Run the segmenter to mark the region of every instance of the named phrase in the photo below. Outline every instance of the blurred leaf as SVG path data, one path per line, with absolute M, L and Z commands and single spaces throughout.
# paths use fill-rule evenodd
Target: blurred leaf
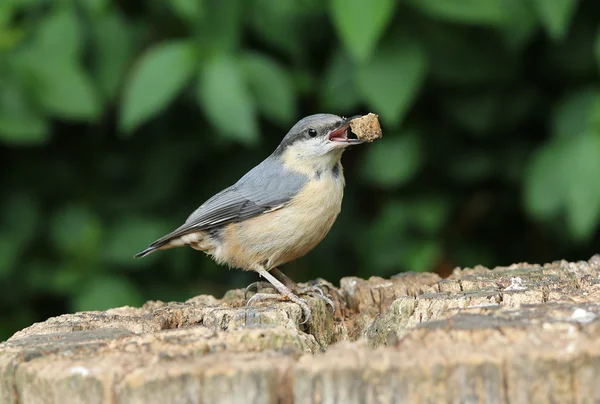
M 366 236 L 360 239 L 360 246 L 357 250 L 366 255 L 365 259 L 369 266 L 381 270 L 393 268 L 398 268 L 400 262 L 405 253 L 403 238 L 407 234 L 406 227 L 408 223 L 408 217 L 404 203 L 393 199 L 386 202 L 384 206 L 380 209 L 376 218 L 371 222 L 366 231 Z
M 294 82 L 294 86 L 298 94 L 302 96 L 306 96 L 311 94 L 314 90 L 316 83 L 315 76 L 311 72 L 304 70 L 298 70 L 300 69 L 292 71 L 292 77 Z
M 529 163 L 530 157 L 530 148 L 528 143 L 524 142 L 516 142 L 513 146 L 502 152 L 499 158 L 495 160 L 495 171 L 508 185 L 509 183 L 511 187 L 516 186 L 522 185 L 526 165 Z M 516 133 L 515 136 L 522 138 L 526 138 L 527 134 Z
M 90 12 L 94 14 L 99 14 L 107 10 L 111 1 L 112 0 L 87 0 L 83 2 L 81 2 L 81 5 L 87 9 Z
M 27 245 L 37 235 L 40 222 L 40 209 L 38 203 L 31 195 L 23 194 L 14 194 L 6 197 L 4 201 L 5 204 L 2 212 L 3 218 L 3 224 L 2 228 L 10 233 L 12 238 L 18 243 L 22 245 Z
M 504 38 L 508 46 L 515 49 L 522 49 L 531 42 L 537 30 L 539 22 L 535 13 L 527 2 L 522 0 L 503 0 L 502 3 L 505 9 L 504 12 L 507 17 L 504 25 L 499 27 Z
M 20 255 L 22 251 L 22 247 L 17 240 L 13 239 L 9 233 L 0 233 L 0 279 L 5 277 L 15 270 L 16 270 Z
M 547 219 L 555 215 L 560 211 L 562 204 L 564 192 L 564 186 L 562 174 L 563 156 L 561 143 L 556 141 L 548 143 L 537 150 L 530 159 L 525 172 L 524 183 L 524 190 L 525 206 L 530 214 L 537 219 Z
M 196 56 L 193 44 L 183 40 L 162 43 L 149 49 L 138 62 L 134 68 L 126 85 L 121 108 L 120 129 L 126 132 L 131 132 L 144 122 L 165 109 L 182 90 L 190 80 L 196 67 Z
M 508 46 L 505 41 L 499 41 L 497 35 L 493 35 L 488 31 L 476 30 L 462 26 L 443 24 L 431 24 L 425 26 L 419 42 L 426 48 L 431 76 L 443 84 L 453 86 L 497 85 L 510 80 L 517 72 L 517 56 L 520 61 L 522 56 L 516 53 L 515 49 Z
M 68 263 L 64 261 L 60 264 L 43 260 L 36 261 L 27 263 L 27 279 L 28 287 L 37 293 L 44 294 L 52 294 L 68 296 L 79 290 L 82 284 L 95 275 L 95 271 L 87 267 L 83 268 L 80 263 Z
M 442 252 L 442 248 L 438 240 L 430 240 L 420 239 L 418 240 L 413 240 L 408 244 L 403 261 L 407 263 L 405 269 L 409 271 L 424 272 L 433 270 L 435 265 L 440 259 Z
M 133 34 L 128 24 L 118 13 L 114 12 L 96 18 L 92 27 L 94 33 L 92 38 L 94 51 L 93 58 L 93 69 L 105 99 L 112 100 L 116 97 L 123 80 L 126 69 L 131 61 L 133 54 Z
M 556 215 L 561 208 L 566 210 L 569 228 L 576 240 L 588 240 L 600 223 L 600 183 L 598 176 L 600 169 L 600 98 L 596 89 L 585 89 L 571 94 L 560 103 L 553 116 L 553 131 L 554 139 L 536 152 L 527 173 L 525 185 L 526 206 L 533 216 L 540 219 L 547 219 Z
M 39 97 L 39 101 L 44 108 L 52 114 L 58 117 L 75 120 L 93 120 L 99 115 L 101 106 L 100 105 L 98 95 L 89 76 L 79 65 L 58 63 L 54 65 L 51 63 L 47 63 L 44 68 L 39 71 L 42 82 Z
M 2 28 L 1 23 L 0 24 L 0 52 L 7 52 L 15 48 L 20 43 L 24 36 L 24 30 L 17 28 L 9 28 L 11 27 Z M 0 8 L 0 17 L 3 11 Z
M 593 114 L 600 105 L 600 92 L 594 88 L 586 88 L 579 91 L 575 91 L 569 94 L 561 100 L 552 115 L 552 133 L 554 137 L 562 139 L 567 139 L 574 135 L 578 135 L 587 131 L 592 122 Z
M 407 203 L 404 208 L 406 212 L 407 220 L 405 220 L 422 233 L 430 236 L 435 235 L 440 231 L 448 218 L 450 211 L 449 200 L 438 197 L 430 196 L 414 199 Z
M 49 125 L 45 118 L 31 108 L 19 88 L 9 84 L 4 86 L 0 87 L 0 138 L 4 143 L 16 145 L 36 145 L 41 144 L 47 141 L 49 137 Z
M 395 187 L 402 185 L 409 181 L 416 173 L 421 163 L 421 145 L 417 134 L 412 132 L 399 135 L 388 135 L 385 141 L 379 141 L 370 145 L 366 154 L 363 171 L 365 178 L 375 185 L 388 188 Z
M 544 57 L 538 62 L 540 66 L 540 73 L 547 78 L 563 85 L 568 85 L 572 87 L 580 86 L 584 82 L 594 80 L 597 74 L 598 69 L 593 50 L 595 45 L 595 39 L 597 28 L 593 23 L 583 20 L 581 23 L 573 25 L 570 29 L 568 35 L 560 41 L 546 43 Z
M 353 109 L 358 105 L 360 98 L 354 81 L 355 67 L 346 52 L 338 49 L 333 56 L 328 66 L 324 78 L 324 82 L 320 85 L 322 103 L 325 109 L 334 113 L 343 114 Z
M 513 131 L 519 125 L 528 119 L 534 114 L 540 104 L 538 90 L 533 86 L 527 84 L 510 91 L 502 97 L 502 102 L 499 108 L 503 113 L 496 117 L 496 131 Z
M 439 260 L 442 250 L 439 240 L 415 235 L 412 231 L 409 236 L 410 227 L 416 224 L 419 228 L 429 234 L 433 234 L 438 231 L 447 218 L 448 210 L 447 204 L 440 200 L 433 199 L 429 202 L 422 200 L 417 200 L 407 203 L 396 200 L 390 200 L 384 205 L 379 214 L 369 227 L 364 238 L 360 240 L 362 250 L 367 254 L 366 258 L 370 269 L 376 268 L 380 272 L 392 270 L 424 271 L 433 269 L 434 264 Z M 366 273 L 362 276 L 370 275 Z
M 217 53 L 222 53 L 233 52 L 239 47 L 239 43 L 242 36 L 243 20 L 250 2 L 239 0 L 203 0 L 203 12 L 202 17 L 198 23 L 198 27 L 200 28 L 199 37 L 202 38 L 202 43 Z
M 493 253 L 491 253 L 491 248 L 484 244 L 485 240 L 480 243 L 472 243 L 467 245 L 463 245 L 452 251 L 452 255 L 463 264 L 463 267 L 468 267 L 472 268 L 478 265 L 483 265 L 489 267 L 496 265 L 493 260 Z
M 469 182 L 482 181 L 488 179 L 492 176 L 494 166 L 493 153 L 480 149 L 469 149 L 465 147 L 465 149 L 452 156 L 446 171 L 450 174 L 455 182 Z
M 4 2 L 16 8 L 22 7 L 35 5 L 43 2 L 43 0 L 9 0 L 8 2 Z
M 7 339 L 16 331 L 29 326 L 37 319 L 32 309 L 24 305 L 20 305 L 4 315 L 1 319 L 5 320 L 0 328 L 0 341 Z M 9 324 L 9 329 L 4 325 Z
M 252 7 L 249 13 L 249 23 L 260 39 L 288 55 L 298 58 L 304 51 L 302 44 L 306 39 L 304 35 L 301 35 L 303 26 L 302 23 L 303 17 L 302 12 L 305 8 L 298 9 L 298 4 L 292 2 L 277 0 L 256 0 L 251 3 Z
M 562 39 L 567 35 L 569 26 L 578 5 L 578 0 L 530 0 L 547 32 L 550 37 L 554 40 L 558 40 Z
M 75 263 L 63 262 L 65 263 L 58 268 L 54 268 L 52 278 L 48 280 L 48 289 L 54 293 L 60 294 L 71 295 L 80 290 L 81 286 L 94 277 L 96 272 L 94 267 L 85 267 L 79 263 Z M 86 263 L 85 265 L 90 265 Z
M 333 22 L 342 41 L 352 56 L 358 60 L 365 61 L 370 57 L 377 43 L 393 16 L 396 0 L 372 0 L 367 3 L 361 0 L 331 0 L 331 11 Z
M 380 49 L 369 62 L 358 67 L 356 78 L 356 84 L 370 108 L 380 114 L 384 121 L 394 125 L 399 125 L 418 94 L 426 76 L 427 70 L 427 63 L 423 50 L 415 43 L 403 41 L 394 46 L 387 46 Z
M 75 120 L 93 120 L 100 114 L 101 108 L 97 92 L 88 74 L 79 63 L 66 54 L 61 57 L 48 57 L 43 48 L 34 47 L 26 49 L 13 60 L 15 68 L 19 70 L 22 82 L 30 86 L 32 94 L 43 109 L 51 115 L 61 118 Z
M 200 78 L 198 86 L 198 98 L 209 120 L 225 135 L 248 144 L 256 142 L 258 138 L 258 126 L 255 108 L 241 68 L 239 60 L 230 56 L 220 55 L 208 61 L 203 67 L 200 73 Z
M 438 260 L 442 251 L 440 241 L 436 237 L 447 220 L 450 211 L 447 201 L 436 197 L 415 199 L 407 202 L 392 199 L 385 203 L 378 215 L 368 226 L 365 237 L 360 240 L 360 249 L 366 255 L 365 259 L 371 272 L 360 275 L 367 276 L 375 269 L 381 272 L 392 270 L 424 271 L 431 270 L 433 266 Z
M 192 23 L 196 23 L 202 15 L 203 8 L 203 4 L 204 0 L 172 0 L 167 3 L 179 17 Z
M 27 31 L 22 28 L 24 27 L 13 24 L 13 22 L 18 11 L 16 5 L 9 1 L 0 2 L 0 54 L 7 52 L 17 47 L 26 35 Z
M 53 13 L 40 20 L 36 36 L 36 47 L 42 50 L 47 58 L 64 61 L 75 61 L 80 56 L 82 45 L 82 36 L 74 7 L 68 7 L 57 7 Z
M 563 166 L 566 188 L 566 205 L 570 228 L 576 240 L 586 240 L 590 238 L 600 223 L 600 132 L 588 132 L 582 135 L 572 138 L 569 143 L 567 148 L 563 150 L 565 161 Z
M 45 260 L 39 259 L 34 259 L 27 262 L 27 276 L 25 280 L 27 283 L 27 287 L 35 293 L 40 293 L 55 292 L 52 285 L 55 279 L 59 276 L 61 269 L 57 268 L 55 263 L 51 263 Z M 66 291 L 62 290 L 57 293 L 63 293 Z
M 9 26 L 15 13 L 16 13 L 16 8 L 14 4 L 10 1 L 6 1 L 0 4 L 0 33 L 7 27 Z
M 5 144 L 20 145 L 37 145 L 45 143 L 49 138 L 49 133 L 47 121 L 41 117 L 34 115 L 15 117 L 0 111 L 0 138 Z
M 597 70 L 598 69 L 600 69 L 600 27 L 599 27 L 595 35 L 594 46 L 594 56 Z
M 102 234 L 102 225 L 100 220 L 92 211 L 85 207 L 76 205 L 68 205 L 53 215 L 51 222 L 50 233 L 56 249 L 66 255 L 81 257 L 85 257 L 88 261 L 95 258 L 94 254 L 99 250 Z
M 141 260 L 134 260 L 133 255 L 140 251 L 152 242 L 167 233 L 170 229 L 162 223 L 139 217 L 133 216 L 117 222 L 111 230 L 108 237 L 107 244 L 103 249 L 104 257 L 111 263 L 132 267 L 139 266 L 143 264 Z
M 434 18 L 439 18 L 457 23 L 468 24 L 499 25 L 505 24 L 512 16 L 506 12 L 506 7 L 505 0 L 407 0 L 411 5 L 426 14 Z
M 465 96 L 451 94 L 447 99 L 443 100 L 443 107 L 452 119 L 463 128 L 473 134 L 480 135 L 485 135 L 493 127 L 500 104 L 500 98 L 498 93 L 486 92 L 481 91 L 474 94 L 469 94 Z
M 296 113 L 295 96 L 291 81 L 286 70 L 269 57 L 256 53 L 249 53 L 244 55 L 242 61 L 248 83 L 251 90 L 257 103 L 258 108 L 268 117 L 274 121 L 282 124 L 286 124 L 294 120 Z
M 127 305 L 136 307 L 143 304 L 144 300 L 136 287 L 126 279 L 106 275 L 94 279 L 79 291 L 73 302 L 73 311 L 79 311 L 102 310 L 119 307 Z

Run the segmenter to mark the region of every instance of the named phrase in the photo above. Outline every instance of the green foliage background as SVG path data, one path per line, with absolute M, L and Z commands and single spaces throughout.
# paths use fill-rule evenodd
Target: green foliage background
M 190 249 L 177 249 L 133 261 L 133 254 L 178 225 L 198 204 L 234 181 L 269 154 L 299 117 L 322 111 L 348 115 L 372 111 L 380 114 L 385 139 L 350 151 L 344 157 L 348 185 L 342 213 L 330 235 L 313 253 L 283 269 L 298 281 L 322 277 L 336 282 L 342 275 L 387 276 L 405 270 L 448 272 L 454 265 L 497 265 L 528 260 L 585 259 L 598 251 L 600 212 L 600 98 L 598 69 L 600 58 L 600 2 L 591 0 L 65 0 L 1 0 L 0 5 L 0 157 L 2 196 L 0 203 L 0 340 L 26 325 L 64 312 L 143 303 L 146 299 L 183 300 L 200 293 L 222 294 L 228 288 L 246 286 L 256 276 L 223 268 Z

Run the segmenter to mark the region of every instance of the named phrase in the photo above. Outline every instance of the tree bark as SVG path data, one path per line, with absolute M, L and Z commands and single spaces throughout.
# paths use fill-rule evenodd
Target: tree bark
M 542 402 L 571 403 L 600 402 L 600 254 L 585 262 L 559 262 L 543 265 L 518 264 L 491 270 L 482 267 L 457 269 L 445 280 L 433 274 L 403 274 L 390 278 L 342 278 L 339 288 L 329 289 L 337 308 L 333 316 L 322 299 L 308 298 L 314 320 L 307 326 L 301 325 L 302 313 L 296 304 L 284 302 L 264 302 L 254 307 L 244 307 L 242 290 L 229 291 L 222 299 L 202 295 L 181 303 L 148 302 L 141 308 L 122 307 L 102 312 L 84 312 L 59 316 L 26 328 L 0 344 L 0 404 L 9 403 L 339 403 L 380 403 L 445 402 L 519 403 Z

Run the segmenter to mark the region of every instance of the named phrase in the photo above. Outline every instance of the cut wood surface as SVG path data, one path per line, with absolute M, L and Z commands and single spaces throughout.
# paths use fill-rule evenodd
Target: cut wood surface
M 201 295 L 182 303 L 150 301 L 140 308 L 123 307 L 101 312 L 66 314 L 26 328 L 0 344 L 0 403 L 321 403 L 480 403 L 589 403 L 600 401 L 600 254 L 587 261 L 572 263 L 562 261 L 543 265 L 517 264 L 491 270 L 482 267 L 457 269 L 445 280 L 434 274 L 401 274 L 388 279 L 373 277 L 367 280 L 351 277 L 341 279 L 339 288 L 331 286 L 330 293 L 337 306 L 333 316 L 321 299 L 308 298 L 314 320 L 306 326 L 301 325 L 302 311 L 293 302 L 265 302 L 253 307 L 245 307 L 242 290 L 229 291 L 222 299 Z

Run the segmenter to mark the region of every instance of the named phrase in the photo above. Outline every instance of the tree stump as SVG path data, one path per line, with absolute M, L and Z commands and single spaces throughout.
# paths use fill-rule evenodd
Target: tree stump
M 483 267 L 456 269 L 447 280 L 428 273 L 405 273 L 386 279 L 375 277 L 368 279 L 342 278 L 339 288 L 329 288 L 337 307 L 333 316 L 321 299 L 309 298 L 314 320 L 306 326 L 300 325 L 303 313 L 294 303 L 281 302 L 245 307 L 241 289 L 228 292 L 222 299 L 201 295 L 183 303 L 150 301 L 140 308 L 123 307 L 101 312 L 66 314 L 26 328 L 0 344 L 0 404 L 29 403 L 381 403 L 444 402 L 518 403 L 545 402 L 568 403 L 600 402 L 600 254 L 585 262 L 570 263 L 562 261 L 543 265 L 517 264 L 490 270 Z

